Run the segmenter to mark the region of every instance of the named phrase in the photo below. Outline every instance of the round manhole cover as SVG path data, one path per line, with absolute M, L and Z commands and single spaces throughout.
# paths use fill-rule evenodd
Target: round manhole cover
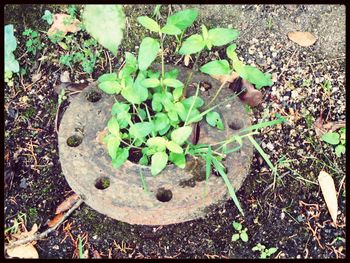
M 92 83 L 72 100 L 62 119 L 58 135 L 60 160 L 63 172 L 71 188 L 84 199 L 85 203 L 99 212 L 115 219 L 132 224 L 155 225 L 164 225 L 182 222 L 204 217 L 209 206 L 223 203 L 229 199 L 227 188 L 222 178 L 213 174 L 205 182 L 205 164 L 202 160 L 187 159 L 186 169 L 181 169 L 173 165 L 168 165 L 158 176 L 152 176 L 149 167 L 141 165 L 128 161 L 118 169 L 113 168 L 107 150 L 97 140 L 98 134 L 103 131 L 111 115 L 111 109 L 116 99 L 112 96 L 106 95 L 99 90 L 96 83 Z M 200 122 L 200 134 L 198 143 L 213 143 L 221 141 L 236 133 L 241 129 L 250 125 L 249 118 L 242 103 L 237 99 L 219 107 L 215 110 L 221 113 L 225 128 L 224 132 L 209 126 L 204 120 Z M 253 148 L 247 140 L 243 138 L 243 146 L 239 151 L 229 154 L 224 161 L 228 177 L 236 191 L 240 188 L 249 171 L 253 152 Z M 211 99 L 220 86 L 219 82 L 201 73 L 194 73 L 191 83 L 203 83 L 200 95 L 206 103 Z M 225 100 L 228 96 L 232 96 L 232 92 L 225 87 L 217 98 L 216 103 Z M 178 67 L 180 73 L 178 78 L 185 83 L 189 70 Z M 193 94 L 194 90 L 189 89 L 189 93 Z M 174 67 L 166 67 L 167 71 Z M 143 189 L 145 184 L 148 189 Z

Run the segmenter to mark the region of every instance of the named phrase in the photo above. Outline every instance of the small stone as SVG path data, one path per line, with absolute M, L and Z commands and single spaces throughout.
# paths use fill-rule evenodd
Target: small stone
M 274 58 L 277 56 L 277 52 L 273 52 L 272 55 L 273 59 Z
M 271 151 L 275 150 L 274 149 L 274 145 L 270 142 L 269 141 L 266 145 L 267 148 Z
M 26 178 L 22 178 L 20 182 L 20 187 L 24 189 L 25 189 L 29 186 L 28 185 L 26 181 Z
M 291 95 L 292 98 L 295 99 L 299 96 L 299 94 L 297 90 L 292 90 Z
M 256 52 L 256 48 L 253 44 L 253 46 L 249 47 L 248 52 L 251 56 L 252 55 Z
M 269 56 L 266 61 L 266 62 L 268 65 L 272 63 L 272 60 Z
M 53 247 L 52 245 L 52 249 L 57 250 L 59 250 L 59 246 L 58 245 L 54 245 Z

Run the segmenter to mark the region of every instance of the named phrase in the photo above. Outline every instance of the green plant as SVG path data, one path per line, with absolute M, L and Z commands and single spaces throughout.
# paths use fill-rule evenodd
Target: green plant
M 11 227 L 5 228 L 4 232 L 5 234 L 9 233 L 12 234 L 16 234 L 19 230 L 20 226 L 23 225 L 25 226 L 27 221 L 27 215 L 25 213 L 19 212 L 16 218 L 14 219 L 13 224 Z
M 187 155 L 197 158 L 201 158 L 206 161 L 206 180 L 208 180 L 212 169 L 216 170 L 222 177 L 235 204 L 243 216 L 244 214 L 226 173 L 226 169 L 223 163 L 227 154 L 239 150 L 243 144 L 243 138 L 257 134 L 256 130 L 268 126 L 278 124 L 285 120 L 281 117 L 272 121 L 254 125 L 223 141 L 211 145 L 205 144 L 195 145 L 187 141 L 193 131 L 192 124 L 199 122 L 205 117 L 208 124 L 221 130 L 225 128 L 219 113 L 214 111 L 215 108 L 236 98 L 236 94 L 213 106 L 209 107 L 222 89 L 222 84 L 211 101 L 202 109 L 204 102 L 199 95 L 199 84 L 196 85 L 196 94 L 185 98 L 187 85 L 191 77 L 191 74 L 184 85 L 178 78 L 179 71 L 175 68 L 165 72 L 164 51 L 164 41 L 166 37 L 174 36 L 180 41 L 186 29 L 193 24 L 199 12 L 195 9 L 186 9 L 178 12 L 168 17 L 164 26 L 147 16 L 138 17 L 137 21 L 159 38 L 147 37 L 142 39 L 137 56 L 129 52 L 125 52 L 124 66 L 118 71 L 101 75 L 98 79 L 98 86 L 101 90 L 110 95 L 119 95 L 111 109 L 112 116 L 107 123 L 108 133 L 103 140 L 106 145 L 114 167 L 118 168 L 128 159 L 130 150 L 137 151 L 141 154 L 139 165 L 150 165 L 152 175 L 156 177 L 166 166 L 170 162 L 181 168 L 185 168 Z M 245 65 L 239 60 L 235 50 L 235 44 L 231 44 L 226 51 L 227 55 L 231 60 L 231 64 L 226 60 L 211 61 L 200 68 L 202 72 L 212 75 L 228 75 L 235 72 L 260 88 L 267 85 L 272 85 L 271 76 L 263 73 L 255 67 Z M 178 50 L 181 55 L 197 54 L 196 64 L 203 49 L 210 49 L 214 46 L 223 46 L 229 44 L 239 36 L 238 30 L 228 28 L 218 28 L 208 29 L 202 24 L 202 35 L 196 34 L 188 37 Z M 104 25 L 103 39 L 101 41 L 101 28 L 96 33 L 88 24 L 96 20 L 94 10 L 85 10 L 83 17 L 87 20 L 91 20 L 86 26 L 87 31 L 91 33 L 99 42 L 115 54 L 121 38 L 114 39 L 110 37 L 109 30 L 114 30 L 110 23 Z M 125 19 L 120 11 L 113 13 L 114 21 L 119 21 Z M 155 70 L 151 64 L 160 56 L 160 71 Z M 103 13 L 108 13 L 107 7 L 100 6 L 99 10 Z M 124 29 L 122 24 L 118 29 Z M 235 147 L 228 147 L 235 143 Z
M 331 95 L 332 87 L 331 82 L 327 79 L 322 83 L 322 87 L 325 93 L 329 95 L 330 93 Z
M 5 45 L 4 49 L 5 53 L 5 60 L 4 77 L 5 81 L 9 86 L 13 86 L 13 73 L 18 73 L 20 68 L 19 69 L 19 64 L 15 57 L 13 53 L 16 49 L 17 45 L 16 39 L 14 35 L 14 29 L 12 24 L 8 25 L 7 24 L 4 28 L 5 37 L 4 38 Z
M 343 154 L 345 154 L 346 149 L 345 145 L 346 145 L 346 127 L 339 129 L 339 132 L 329 132 L 322 135 L 321 139 L 327 143 L 336 146 L 335 149 L 335 154 L 339 157 Z
M 44 15 L 43 14 L 42 19 L 48 23 L 50 26 L 53 22 L 53 15 L 49 10 L 45 10 Z
M 28 37 L 25 45 L 26 47 L 27 52 L 31 53 L 34 55 L 36 55 L 37 51 L 42 49 L 43 44 L 40 39 L 39 33 L 36 31 L 31 30 L 33 29 L 28 28 L 21 34 Z
M 259 251 L 260 253 L 260 257 L 261 259 L 265 259 L 269 257 L 276 252 L 277 252 L 278 249 L 274 247 L 269 248 L 267 249 L 265 245 L 261 245 L 259 242 L 257 245 L 252 248 L 252 251 Z
M 232 241 L 238 241 L 236 240 L 240 239 L 244 242 L 247 242 L 248 240 L 247 228 L 243 229 L 241 223 L 234 221 L 233 221 L 232 225 L 235 230 L 239 232 L 237 233 L 232 235 Z

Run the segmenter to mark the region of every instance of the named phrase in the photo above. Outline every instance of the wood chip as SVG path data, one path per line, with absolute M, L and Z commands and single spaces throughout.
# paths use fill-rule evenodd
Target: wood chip
M 58 214 L 63 212 L 69 209 L 78 201 L 80 197 L 75 193 L 74 193 L 63 201 L 57 208 L 55 214 Z
M 334 183 L 334 181 L 331 175 L 324 171 L 321 171 L 318 177 L 319 184 L 321 188 L 323 196 L 332 219 L 335 225 L 336 225 L 337 214 L 338 208 L 338 204 L 336 191 Z

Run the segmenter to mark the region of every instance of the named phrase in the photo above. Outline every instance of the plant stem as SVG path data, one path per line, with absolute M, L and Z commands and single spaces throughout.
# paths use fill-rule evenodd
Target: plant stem
M 187 87 L 189 83 L 192 78 L 193 74 L 196 69 L 199 58 L 202 51 L 200 51 L 197 55 L 193 66 L 190 73 L 189 74 L 186 80 L 185 85 L 183 91 L 182 99 L 184 97 L 185 97 L 186 92 L 187 88 Z
M 209 107 L 214 101 L 217 97 L 224 86 L 227 82 L 228 81 L 224 81 L 221 85 L 216 93 L 209 103 L 208 103 L 206 107 Z
M 195 103 L 196 101 L 197 95 L 198 97 L 199 88 L 199 84 L 197 84 L 197 86 L 195 96 L 191 105 L 188 113 L 187 114 L 184 126 L 188 125 L 187 124 L 188 119 Z
M 163 39 L 162 34 L 163 33 L 159 32 L 160 36 L 161 52 L 161 64 L 162 76 L 162 80 L 164 79 L 164 48 L 163 44 L 164 38 Z M 163 80 L 162 82 L 162 87 L 164 91 L 164 87 Z

